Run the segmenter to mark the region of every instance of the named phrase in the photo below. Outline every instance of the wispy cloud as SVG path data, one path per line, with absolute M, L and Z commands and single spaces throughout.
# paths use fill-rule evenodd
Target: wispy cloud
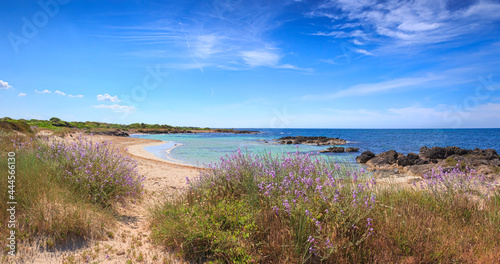
M 106 105 L 100 104 L 102 105 L 96 105 L 92 106 L 95 108 L 102 109 L 109 109 L 119 113 L 132 113 L 136 111 L 136 109 L 134 106 L 122 105 L 117 104 L 111 105 Z
M 48 93 L 52 93 L 52 92 L 46 89 L 42 91 L 36 90 L 35 89 L 35 93 L 45 93 L 43 94 Z
M 400 90 L 418 87 L 418 86 L 427 85 L 435 81 L 442 79 L 442 77 L 431 75 L 424 77 L 400 78 L 391 80 L 374 83 L 361 84 L 352 86 L 346 89 L 341 90 L 334 93 L 319 95 L 307 95 L 302 97 L 302 99 L 307 100 L 329 100 L 347 97 L 351 97 L 364 96 L 385 92 L 396 90 Z
M 275 53 L 271 51 L 263 50 L 255 50 L 253 51 L 245 51 L 241 52 L 241 55 L 246 64 L 247 64 L 254 67 L 257 66 L 273 66 L 277 65 L 280 59 L 280 56 Z
M 0 89 L 7 89 L 11 87 L 8 82 L 1 80 L 0 81 Z
M 81 95 L 73 95 L 69 94 L 68 97 L 73 98 L 81 98 L 85 96 Z
M 25 93 L 19 93 L 18 96 L 21 97 L 28 95 Z
M 62 92 L 63 91 L 56 90 L 54 93 L 59 95 L 66 96 L 66 93 Z
M 500 3 L 492 1 L 447 1 L 443 0 L 429 1 L 423 0 L 411 1 L 407 0 L 401 1 L 369 1 L 331 0 L 319 5 L 309 16 L 318 17 L 327 17 L 332 19 L 332 27 L 336 30 L 319 32 L 315 34 L 337 38 L 351 38 L 357 43 L 393 41 L 397 45 L 411 45 L 441 43 L 472 33 L 483 33 L 477 30 L 490 26 L 492 22 L 500 20 Z M 353 23 L 354 27 L 338 27 L 347 22 Z
M 97 101 L 103 101 L 114 102 L 118 102 L 122 101 L 117 97 L 119 96 L 112 96 L 108 94 L 103 94 L 105 95 L 97 95 Z
M 281 26 L 284 21 L 279 17 L 285 6 L 291 3 L 277 1 L 259 2 L 233 1 L 220 0 L 198 7 L 191 7 L 191 12 L 181 20 L 165 19 L 165 16 L 150 23 L 131 27 L 111 27 L 110 35 L 101 35 L 101 37 L 113 38 L 119 41 L 137 42 L 137 50 L 128 52 L 129 55 L 162 58 L 169 61 L 164 65 L 169 66 L 197 65 L 197 67 L 182 67 L 177 69 L 198 69 L 202 71 L 206 67 L 237 69 L 241 70 L 250 69 L 257 66 L 296 70 L 305 70 L 297 66 L 284 62 L 285 58 L 278 45 L 268 37 L 269 32 Z M 178 17 L 177 14 L 170 17 Z

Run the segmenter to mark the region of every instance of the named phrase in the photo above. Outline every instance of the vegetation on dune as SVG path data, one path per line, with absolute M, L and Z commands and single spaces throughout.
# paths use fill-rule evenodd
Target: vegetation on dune
M 71 238 L 76 239 L 82 239 L 105 236 L 105 231 L 114 226 L 113 205 L 127 198 L 140 198 L 142 191 L 141 178 L 136 174 L 135 163 L 126 157 L 122 157 L 108 144 L 93 143 L 85 139 L 81 139 L 65 143 L 54 138 L 40 138 L 20 136 L 0 130 L 0 145 L 2 150 L 0 158 L 6 162 L 0 163 L 0 170 L 8 171 L 7 156 L 9 152 L 15 153 L 15 182 L 14 195 L 17 202 L 16 211 L 16 238 L 19 242 L 42 238 L 46 238 L 49 243 L 40 246 L 50 248 Z M 7 180 L 2 180 L 0 184 L 0 199 L 8 202 Z M 0 219 L 5 223 L 9 217 L 6 203 L 0 203 Z M 0 227 L 0 233 L 6 235 L 10 230 L 7 225 L 3 223 Z M 5 245 L 6 240 L 2 240 L 1 245 Z
M 91 130 L 95 130 L 118 129 L 125 130 L 136 129 L 134 130 L 143 129 L 154 129 L 177 130 L 206 130 L 209 128 L 185 127 L 177 127 L 164 124 L 163 125 L 157 124 L 133 123 L 128 125 L 120 124 L 115 124 L 99 122 L 93 122 L 89 121 L 83 122 L 67 122 L 53 116 L 50 120 L 36 120 L 38 119 L 22 120 L 31 126 L 35 126 L 39 128 L 53 129 L 64 128 L 82 129 Z
M 26 134 L 33 134 L 33 132 L 30 127 L 30 125 L 23 120 L 17 120 L 6 117 L 1 119 L 0 120 L 0 129 L 4 132 L 8 132 L 15 131 Z
M 190 179 L 190 188 L 184 195 L 164 202 L 151 210 L 152 239 L 168 248 L 179 250 L 184 257 L 191 260 L 230 263 L 321 263 L 491 263 L 500 258 L 500 191 L 487 183 L 485 178 L 468 169 L 462 169 L 459 163 L 454 171 L 432 171 L 413 187 L 390 186 L 376 187 L 363 171 L 356 171 L 346 163 L 337 164 L 318 160 L 313 156 L 297 154 L 279 157 L 269 155 L 259 156 L 237 152 L 202 173 L 198 179 Z
M 34 133 L 33 129 L 48 129 L 60 135 L 65 135 L 71 132 L 82 132 L 82 130 L 86 133 L 99 133 L 105 131 L 115 131 L 120 130 L 132 132 L 147 133 L 182 133 L 196 131 L 210 131 L 220 133 L 256 133 L 255 131 L 251 131 L 230 129 L 217 129 L 194 127 L 186 127 L 172 126 L 164 124 L 156 124 L 134 123 L 128 125 L 86 121 L 87 122 L 72 122 L 64 121 L 57 117 L 53 117 L 48 120 L 44 120 L 32 119 L 28 120 L 22 119 L 17 120 L 6 117 L 0 119 L 0 130 L 2 129 L 8 131 L 16 130 L 22 133 Z

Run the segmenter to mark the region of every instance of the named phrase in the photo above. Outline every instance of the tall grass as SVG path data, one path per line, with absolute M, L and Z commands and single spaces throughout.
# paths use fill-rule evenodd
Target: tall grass
M 107 145 L 92 143 L 84 139 L 69 144 L 51 139 L 42 139 L 16 136 L 3 131 L 0 135 L 0 144 L 2 151 L 0 155 L 0 170 L 7 172 L 7 153 L 13 151 L 16 155 L 16 168 L 15 195 L 17 203 L 16 210 L 16 237 L 19 242 L 28 242 L 41 237 L 47 238 L 54 242 L 63 242 L 71 238 L 82 239 L 102 237 L 106 230 L 113 227 L 115 223 L 110 205 L 127 197 L 138 197 L 141 192 L 140 178 L 135 170 L 135 165 L 125 157 L 121 157 Z M 10 231 L 6 225 L 8 217 L 6 207 L 6 202 L 1 202 L 0 207 L 0 218 L 2 222 L 0 233 L 5 234 Z M 7 178 L 0 181 L 0 197 L 2 201 L 7 201 Z M 113 183 L 107 183 L 111 178 Z M 2 247 L 6 241 L 2 240 Z
M 158 243 L 181 252 L 184 257 L 191 260 L 236 263 L 258 262 L 263 263 L 433 263 L 492 263 L 500 258 L 500 192 L 483 177 L 470 170 L 462 170 L 458 164 L 456 169 L 451 171 L 436 170 L 425 176 L 422 181 L 414 186 L 397 186 L 378 188 L 365 172 L 353 170 L 347 163 L 336 164 L 307 155 L 296 154 L 279 156 L 243 154 L 239 151 L 202 171 L 197 179 L 188 179 L 190 188 L 184 195 L 164 202 L 151 210 L 152 238 Z
M 280 156 L 245 154 L 238 151 L 202 173 L 199 178 L 190 180 L 190 189 L 184 196 L 176 200 L 168 201 L 153 210 L 153 238 L 166 245 L 180 250 L 186 258 L 197 260 L 210 259 L 219 259 L 229 262 L 242 262 L 255 261 L 259 262 L 298 261 L 324 261 L 333 259 L 338 255 L 355 249 L 374 232 L 370 215 L 376 200 L 373 191 L 373 181 L 367 181 L 363 171 L 350 170 L 346 164 L 334 164 L 310 155 L 293 154 Z

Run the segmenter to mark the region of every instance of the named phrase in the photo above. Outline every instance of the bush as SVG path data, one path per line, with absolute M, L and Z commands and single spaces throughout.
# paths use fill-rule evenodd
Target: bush
M 47 139 L 41 142 L 38 147 L 34 150 L 38 158 L 48 163 L 53 163 L 62 171 L 60 181 L 83 193 L 91 202 L 105 206 L 108 206 L 115 202 L 123 201 L 123 199 L 129 197 L 136 198 L 140 196 L 142 192 L 142 185 L 141 183 L 144 179 L 140 177 L 136 169 L 136 162 L 127 156 L 123 156 L 116 150 L 111 148 L 110 142 L 99 143 L 99 142 L 94 143 L 90 140 L 80 136 L 76 141 L 69 143 L 65 141 L 53 139 Z
M 0 144 L 4 151 L 0 154 L 0 158 L 5 161 L 0 163 L 1 171 L 7 171 L 7 152 L 15 152 L 15 198 L 17 202 L 16 209 L 16 237 L 19 242 L 31 241 L 35 238 L 47 237 L 58 243 L 71 238 L 97 238 L 101 237 L 105 229 L 113 226 L 112 216 L 101 207 L 87 202 L 79 191 L 64 184 L 60 181 L 64 176 L 62 171 L 57 167 L 58 163 L 38 158 L 36 150 L 40 147 L 41 142 L 33 138 L 19 137 L 12 135 L 0 134 Z M 7 203 L 3 201 L 0 205 L 0 218 L 3 224 L 8 222 Z M 8 202 L 7 183 L 6 179 L 0 182 L 1 189 L 6 191 L 0 192 L 0 200 Z M 0 233 L 5 236 L 10 230 L 7 225 L 1 224 Z M 5 245 L 6 240 L 1 240 L 0 245 Z
M 189 191 L 179 199 L 166 202 L 153 210 L 152 235 L 155 240 L 171 248 L 179 249 L 185 257 L 196 260 L 215 259 L 231 262 L 277 262 L 287 258 L 289 262 L 302 262 L 310 260 L 327 261 L 334 259 L 338 255 L 359 247 L 374 231 L 370 214 L 375 202 L 375 197 L 372 191 L 373 181 L 366 181 L 364 171 L 351 170 L 348 164 L 336 164 L 307 155 L 295 154 L 278 157 L 267 155 L 260 156 L 251 154 L 244 155 L 239 151 L 229 157 L 221 158 L 221 162 L 202 172 L 200 177 L 191 181 Z

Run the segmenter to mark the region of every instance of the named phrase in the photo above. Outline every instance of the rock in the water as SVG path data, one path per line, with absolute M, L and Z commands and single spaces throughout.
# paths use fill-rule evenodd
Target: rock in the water
M 318 137 L 311 137 L 295 136 L 297 137 L 290 136 L 286 136 L 288 137 L 283 137 L 278 139 L 279 143 L 284 144 L 298 144 L 319 145 L 317 146 L 326 145 L 343 145 L 347 143 L 347 141 L 339 138 L 330 138 L 322 136 Z
M 356 161 L 363 164 L 370 160 L 371 159 L 375 157 L 375 154 L 373 152 L 369 151 L 364 151 L 360 156 L 356 157 Z
M 345 148 L 345 152 L 358 152 L 359 150 L 359 148 L 349 147 L 346 149 Z
M 336 153 L 343 153 L 345 151 L 344 147 L 330 147 L 325 150 L 319 151 L 322 153 L 329 153 L 327 152 Z

